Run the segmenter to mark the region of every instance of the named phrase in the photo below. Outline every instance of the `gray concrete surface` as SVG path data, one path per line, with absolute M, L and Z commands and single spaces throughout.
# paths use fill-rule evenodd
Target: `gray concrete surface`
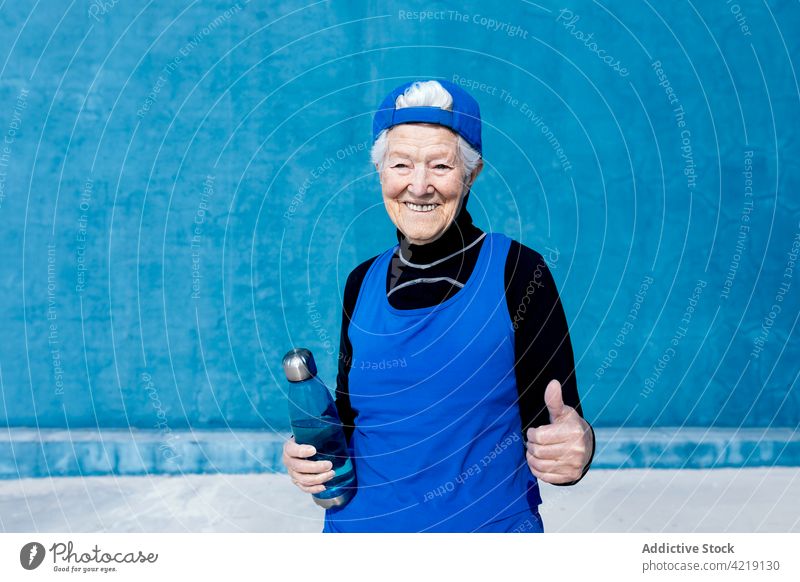
M 306 494 L 296 489 L 285 474 L 216 475 L 20 479 L 0 481 L 0 530 L 9 532 L 319 532 L 322 528 L 323 510 L 317 507 Z M 540 509 L 546 532 L 800 532 L 800 468 L 756 468 L 750 469 L 688 470 L 593 470 L 576 486 L 565 488 L 542 484 L 543 504 Z

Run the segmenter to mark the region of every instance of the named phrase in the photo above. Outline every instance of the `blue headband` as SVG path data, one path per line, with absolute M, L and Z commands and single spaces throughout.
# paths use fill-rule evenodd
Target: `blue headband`
M 396 88 L 385 98 L 376 112 L 373 121 L 373 143 L 381 131 L 403 123 L 431 123 L 448 127 L 460 135 L 478 152 L 482 155 L 481 122 L 480 111 L 478 103 L 471 95 L 459 86 L 447 81 L 436 79 L 450 94 L 453 100 L 452 110 L 447 110 L 436 107 L 407 107 L 397 109 L 395 105 L 397 97 L 405 92 L 415 81 L 408 82 Z

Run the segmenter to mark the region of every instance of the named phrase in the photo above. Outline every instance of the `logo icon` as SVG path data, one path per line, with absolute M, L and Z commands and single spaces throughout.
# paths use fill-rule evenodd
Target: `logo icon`
M 20 552 L 20 562 L 23 568 L 27 570 L 34 570 L 42 563 L 45 557 L 45 549 L 43 545 L 37 542 L 29 542 L 23 546 Z

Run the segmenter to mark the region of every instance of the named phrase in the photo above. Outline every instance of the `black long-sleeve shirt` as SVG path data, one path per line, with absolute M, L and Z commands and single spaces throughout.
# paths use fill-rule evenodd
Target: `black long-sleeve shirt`
M 583 417 L 576 381 L 573 355 L 566 318 L 550 269 L 541 254 L 512 239 L 505 266 L 505 283 L 508 312 L 515 329 L 515 373 L 519 394 L 518 400 L 523 436 L 529 427 L 536 427 L 550 423 L 544 398 L 545 388 L 551 379 L 561 381 L 564 404 L 572 407 Z M 397 230 L 401 259 L 395 250 L 387 276 L 386 288 L 390 304 L 397 309 L 411 309 L 436 305 L 459 291 L 474 269 L 483 240 L 479 240 L 484 233 L 473 224 L 465 200 L 455 220 L 439 239 L 424 245 L 412 244 Z M 357 421 L 357 412 L 351 407 L 348 388 L 348 377 L 352 363 L 352 347 L 347 332 L 364 276 L 377 255 L 358 265 L 349 275 L 345 284 L 336 392 L 336 406 L 349 442 Z M 594 457 L 595 437 L 592 428 L 592 455 L 578 480 L 560 485 L 572 485 L 581 480 L 588 470 Z

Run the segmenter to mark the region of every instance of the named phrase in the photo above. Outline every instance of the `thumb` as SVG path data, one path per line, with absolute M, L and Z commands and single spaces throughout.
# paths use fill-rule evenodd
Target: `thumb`
M 565 407 L 562 395 L 562 388 L 560 382 L 554 379 L 548 383 L 545 392 L 545 401 L 549 414 L 551 423 L 555 422 L 560 417 L 565 413 Z

